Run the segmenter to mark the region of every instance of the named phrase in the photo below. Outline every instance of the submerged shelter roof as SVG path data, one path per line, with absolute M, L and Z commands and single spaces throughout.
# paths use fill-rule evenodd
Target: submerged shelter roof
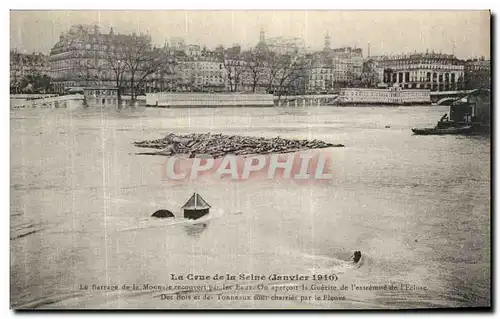
M 190 209 L 194 210 L 201 209 L 206 209 L 211 207 L 199 194 L 195 192 L 191 197 L 182 207 L 184 209 Z

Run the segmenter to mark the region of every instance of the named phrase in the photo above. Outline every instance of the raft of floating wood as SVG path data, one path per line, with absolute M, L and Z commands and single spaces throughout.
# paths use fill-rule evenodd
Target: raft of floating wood
M 198 133 L 193 133 L 185 135 L 179 135 L 171 133 L 162 138 L 155 140 L 138 141 L 133 143 L 137 147 L 157 149 L 159 151 L 136 153 L 139 155 L 154 155 L 173 156 L 179 154 L 183 154 L 193 158 L 197 155 L 210 155 L 216 158 L 230 154 L 243 156 L 248 155 L 283 153 L 288 153 L 303 150 L 316 149 L 334 147 L 344 147 L 344 145 L 327 143 L 319 140 L 301 140 L 285 139 L 278 137 L 273 138 L 255 137 L 206 133 L 202 134 Z

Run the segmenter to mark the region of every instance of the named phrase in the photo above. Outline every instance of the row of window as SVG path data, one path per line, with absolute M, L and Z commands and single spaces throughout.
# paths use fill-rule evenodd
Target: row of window
M 321 80 L 319 81 L 326 80 L 332 80 L 342 78 L 351 78 L 354 76 L 349 76 L 345 73 L 339 74 L 341 73 L 333 75 L 317 76 L 311 76 L 310 80 L 312 81 L 316 81 Z
M 104 90 L 89 90 L 85 91 L 85 96 L 93 97 L 106 96 L 115 96 L 117 95 L 117 91 L 115 90 L 108 90 L 102 89 Z
M 457 74 L 459 75 L 463 73 L 464 72 L 444 72 L 446 73 L 440 72 L 429 72 L 426 70 L 421 70 L 419 71 L 413 71 L 407 72 L 409 71 L 403 72 L 393 71 L 388 73 L 395 74 L 402 74 L 419 75 L 425 75 L 434 74 L 436 75 L 441 74 Z
M 213 80 L 211 81 L 205 80 L 206 81 L 201 80 L 197 80 L 193 83 L 198 84 L 202 84 L 204 83 L 208 85 L 209 84 L 223 83 L 224 81 L 221 79 L 217 80 Z
M 491 68 L 488 66 L 468 66 L 466 69 L 466 71 L 490 71 Z
M 390 82 L 397 83 L 405 83 L 416 82 L 443 83 L 454 83 L 458 82 L 458 79 L 444 79 L 444 80 L 441 78 L 437 79 L 437 78 L 430 79 L 426 78 L 418 78 L 420 79 L 414 78 L 412 78 L 408 81 L 399 81 L 399 82 L 394 80 Z
M 203 78 L 216 79 L 225 78 L 221 75 L 217 76 L 213 76 L 212 74 L 212 76 L 202 75 L 196 75 L 195 78 Z
M 224 67 L 222 63 L 209 63 L 211 64 L 205 63 L 199 63 L 196 62 L 192 63 L 182 63 L 184 64 L 181 64 L 187 68 L 210 69 L 213 70 L 219 69 L 217 70 L 222 70 Z
M 96 50 L 105 51 L 112 50 L 110 51 L 120 52 L 125 51 L 127 47 L 124 45 L 112 45 L 93 43 L 94 44 L 89 43 L 85 43 L 79 42 L 70 46 L 73 48 L 91 50 Z
M 365 97 L 363 96 L 372 97 L 400 97 L 398 96 L 405 97 L 413 97 L 411 96 L 418 97 L 427 96 L 429 92 L 425 91 L 421 91 L 393 92 L 389 92 L 385 90 L 379 90 L 377 91 L 345 91 L 344 93 L 345 95 L 358 96 Z
M 396 83 L 407 82 L 415 82 L 418 80 L 421 82 L 455 82 L 458 80 L 458 76 L 457 78 L 453 72 L 450 76 L 447 72 L 443 77 L 443 73 L 438 75 L 435 73 L 432 74 L 432 78 L 430 73 L 427 73 L 427 76 L 422 76 L 418 77 L 414 76 L 410 76 L 408 72 L 403 76 L 404 75 L 400 73 L 400 75 L 394 74 L 392 76 L 392 82 L 398 82 Z M 386 79 L 391 79 L 391 77 L 386 77 Z
M 319 73 L 323 74 L 332 73 L 338 70 L 342 70 L 353 69 L 352 66 L 343 65 L 337 66 L 339 65 L 336 65 L 332 68 L 327 69 L 325 68 L 316 68 L 312 69 L 312 73 Z
M 340 77 L 330 81 L 331 83 L 338 82 L 346 81 L 348 80 L 352 80 L 352 77 Z M 310 80 L 309 83 L 312 83 L 317 85 L 321 85 L 326 82 L 322 80 Z
M 202 73 L 198 72 L 194 73 L 189 73 L 190 75 L 195 76 L 210 76 L 221 77 L 223 76 L 222 72 L 212 71 L 206 71 Z
M 399 60 L 387 60 L 381 61 L 381 63 L 394 64 L 406 65 L 411 64 L 431 64 L 450 65 L 458 65 L 462 63 L 458 60 L 450 59 L 426 59 L 422 60 L 410 59 L 403 59 Z
M 413 65 L 401 65 L 388 64 L 384 65 L 380 65 L 385 68 L 404 69 L 432 69 L 439 70 L 443 69 L 452 70 L 463 70 L 465 66 L 461 65 L 421 65 L 417 64 Z

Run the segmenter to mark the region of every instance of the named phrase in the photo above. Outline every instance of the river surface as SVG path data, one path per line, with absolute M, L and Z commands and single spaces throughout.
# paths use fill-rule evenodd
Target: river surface
M 432 126 L 448 107 L 354 107 L 175 109 L 143 109 L 115 111 L 81 110 L 11 110 L 11 197 L 10 228 L 11 306 L 17 308 L 293 308 L 378 309 L 489 306 L 491 277 L 490 194 L 490 140 L 486 137 L 444 136 L 414 136 L 409 128 Z M 333 159 L 333 180 L 329 183 L 294 184 L 281 181 L 170 183 L 162 178 L 166 157 L 132 155 L 141 150 L 132 145 L 132 141 L 160 138 L 169 133 L 205 132 L 321 140 L 344 144 L 345 148 L 327 149 Z M 181 205 L 197 190 L 213 208 L 203 224 L 193 224 L 180 218 Z M 234 279 L 179 280 L 178 276 L 190 274 L 209 276 L 232 274 Z M 150 219 L 150 215 L 162 207 L 180 215 L 172 220 Z M 290 279 L 270 280 L 270 274 L 311 276 L 306 282 Z M 361 267 L 354 267 L 347 261 L 356 249 L 363 253 Z M 358 290 L 353 286 L 388 285 L 399 289 Z M 313 290 L 321 285 L 340 287 L 346 285 L 348 290 L 326 291 Z M 265 275 L 265 280 L 239 279 L 239 274 Z M 269 296 L 264 300 L 234 300 L 260 294 Z M 218 284 L 212 291 L 199 293 L 200 286 Z M 291 300 L 276 300 L 277 296 L 298 296 Z M 140 289 L 120 289 L 125 285 L 134 285 Z M 326 293 L 338 300 L 322 300 Z M 251 290 L 236 290 L 237 285 Z M 310 278 L 319 274 L 328 278 Z

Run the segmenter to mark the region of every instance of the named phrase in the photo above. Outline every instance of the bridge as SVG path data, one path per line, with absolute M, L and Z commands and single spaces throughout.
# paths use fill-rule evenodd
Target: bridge
M 318 105 L 323 105 L 328 104 L 336 100 L 339 94 L 321 94 L 319 95 L 307 95 L 287 96 L 283 96 L 279 98 L 276 95 L 274 98 L 276 105 L 281 106 L 295 106 Z M 461 90 L 459 91 L 444 91 L 430 92 L 431 103 L 439 105 L 446 105 L 460 98 L 465 96 L 474 90 Z
M 452 102 L 465 96 L 474 90 L 462 90 L 460 91 L 445 91 L 431 92 L 430 94 L 431 98 L 431 102 L 434 104 L 441 105 L 448 105 Z

